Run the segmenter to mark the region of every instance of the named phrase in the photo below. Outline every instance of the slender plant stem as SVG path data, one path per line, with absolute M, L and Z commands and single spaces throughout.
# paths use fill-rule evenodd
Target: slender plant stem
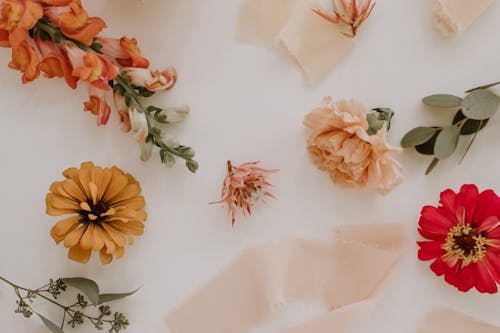
M 55 305 L 64 310 L 63 318 L 61 325 L 61 329 L 65 328 L 64 327 L 66 315 L 68 315 L 72 318 L 74 318 L 74 314 L 79 310 L 72 309 L 76 306 L 80 306 L 79 301 L 69 306 L 60 303 L 42 294 L 42 292 L 46 292 L 46 290 L 40 290 L 46 287 L 46 285 L 35 290 L 23 287 L 14 283 L 0 275 L 0 280 L 9 285 L 13 288 L 16 295 L 21 302 L 28 297 L 23 297 L 20 292 L 20 290 L 37 296 Z M 83 317 L 89 320 L 95 325 L 100 321 L 106 323 L 112 323 L 115 321 L 108 319 L 104 319 L 101 317 L 92 317 L 82 312 L 80 312 L 81 317 Z M 30 309 L 32 312 L 37 313 L 30 305 L 26 303 L 26 307 Z

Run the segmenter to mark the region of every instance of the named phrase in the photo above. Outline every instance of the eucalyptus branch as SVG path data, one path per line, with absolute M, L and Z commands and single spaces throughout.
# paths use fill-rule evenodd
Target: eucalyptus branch
M 423 99 L 424 104 L 434 108 L 455 110 L 455 115 L 450 125 L 442 127 L 440 126 L 423 126 L 417 127 L 408 132 L 403 138 L 400 145 L 405 148 L 414 147 L 419 154 L 435 156 L 427 169 L 426 175 L 430 173 L 439 162 L 453 155 L 457 148 L 460 136 L 473 135 L 458 164 L 462 162 L 475 140 L 479 131 L 485 127 L 489 120 L 498 110 L 500 106 L 500 97 L 488 89 L 500 84 L 500 81 L 470 89 L 466 91 L 467 95 L 463 98 L 448 94 L 439 94 L 428 96 Z
M 21 314 L 26 318 L 30 318 L 34 313 L 38 316 L 49 330 L 56 333 L 64 332 L 64 327 L 67 326 L 74 328 L 88 321 L 94 326 L 96 330 L 102 330 L 105 325 L 109 327 L 108 333 L 120 332 L 128 327 L 129 322 L 123 314 L 118 312 L 113 313 L 109 305 L 103 304 L 108 302 L 129 296 L 135 292 L 122 294 L 100 294 L 97 285 L 94 281 L 83 278 L 66 278 L 54 280 L 50 279 L 49 283 L 39 288 L 35 289 L 26 288 L 12 282 L 4 277 L 0 276 L 0 280 L 13 288 L 18 300 L 16 301 L 17 307 L 15 312 Z M 60 324 L 56 324 L 39 313 L 32 307 L 36 299 L 42 299 L 51 303 L 62 311 L 62 320 Z M 68 305 L 56 300 L 62 293 L 66 291 L 68 286 L 77 289 L 84 294 L 77 293 L 76 301 Z M 85 311 L 88 307 L 95 307 L 99 306 L 97 315 L 93 315 Z M 68 321 L 65 320 L 69 317 Z

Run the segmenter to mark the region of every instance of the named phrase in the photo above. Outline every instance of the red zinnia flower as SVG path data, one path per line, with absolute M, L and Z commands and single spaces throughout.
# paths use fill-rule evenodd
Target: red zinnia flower
M 430 241 L 417 242 L 420 248 L 418 254 L 419 260 L 434 260 L 430 267 L 438 277 L 443 275 L 446 281 L 461 291 L 468 291 L 474 287 L 481 293 L 497 293 L 497 284 L 500 280 L 500 199 L 493 190 L 487 190 L 479 193 L 476 185 L 463 185 L 458 194 L 449 189 L 440 194 L 440 207 L 426 206 L 422 209 L 419 224 L 419 234 Z

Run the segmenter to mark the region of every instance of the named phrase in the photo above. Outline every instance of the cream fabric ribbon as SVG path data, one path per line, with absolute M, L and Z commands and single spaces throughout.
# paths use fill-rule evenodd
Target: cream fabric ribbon
M 265 46 L 277 45 L 281 48 L 299 65 L 308 81 L 313 83 L 319 80 L 325 75 L 350 52 L 354 44 L 354 40 L 340 34 L 337 26 L 320 17 L 312 11 L 313 4 L 307 0 L 245 0 L 241 9 L 237 32 L 237 36 L 240 41 Z
M 438 29 L 445 35 L 456 33 L 460 33 L 464 31 L 495 1 L 493 0 L 436 0 L 434 7 L 434 16 Z
M 406 242 L 402 225 L 396 224 L 347 226 L 338 228 L 336 241 L 324 242 L 315 240 L 295 239 L 276 241 L 248 249 L 205 286 L 167 316 L 167 324 L 174 333 L 248 333 L 281 306 L 294 301 L 309 302 L 322 301 L 331 310 L 303 324 L 286 330 L 281 333 L 342 333 L 350 330 L 371 314 L 378 290 L 399 258 Z
M 441 333 L 445 332 L 462 333 L 500 333 L 500 327 L 495 326 L 476 319 L 467 315 L 448 308 L 440 308 L 433 311 L 424 319 L 420 329 L 416 333 Z

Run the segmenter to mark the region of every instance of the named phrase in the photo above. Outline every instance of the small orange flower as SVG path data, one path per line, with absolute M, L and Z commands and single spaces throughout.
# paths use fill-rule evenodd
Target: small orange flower
M 130 67 L 145 68 L 149 67 L 149 61 L 145 58 L 140 56 L 140 50 L 137 45 L 137 40 L 134 38 L 130 39 L 126 37 L 123 37 L 119 39 L 113 38 L 106 38 L 98 37 L 96 41 L 102 46 L 101 52 L 116 59 L 119 64 L 126 67 Z
M 84 102 L 84 110 L 92 113 L 93 114 L 98 116 L 97 125 L 103 125 L 107 124 L 110 116 L 111 110 L 109 106 L 106 101 L 106 90 L 99 89 L 89 84 L 89 101 Z
M 70 63 L 66 56 L 61 52 L 59 48 L 54 42 L 50 41 L 43 41 L 39 39 L 35 39 L 36 44 L 42 55 L 43 59 L 39 65 L 39 69 L 44 73 L 46 77 L 50 78 L 55 77 L 64 77 L 69 87 L 75 89 L 77 85 L 78 78 L 72 75 L 72 68 Z
M 125 99 L 119 92 L 115 92 L 113 95 L 113 99 L 115 108 L 117 111 L 119 115 L 120 121 L 120 127 L 122 131 L 126 133 L 130 132 L 131 128 L 131 120 L 130 118 L 128 106 L 126 104 Z
M 322 9 L 313 9 L 314 12 L 331 23 L 340 24 L 349 28 L 349 32 L 343 32 L 341 33 L 349 37 L 355 37 L 359 28 L 366 20 L 370 15 L 376 4 L 371 0 L 333 0 L 333 11 L 329 12 Z M 345 1 L 351 1 L 348 3 Z
M 175 84 L 177 79 L 177 73 L 174 67 L 170 67 L 165 70 L 161 72 L 157 70 L 152 71 L 148 69 L 138 68 L 127 68 L 127 76 L 131 81 L 132 84 L 139 87 L 144 87 L 152 92 L 156 92 L 164 90 L 168 90 L 172 88 Z
M 238 209 L 243 214 L 251 214 L 251 210 L 254 204 L 260 201 L 264 201 L 265 197 L 274 197 L 270 192 L 269 188 L 272 186 L 268 180 L 268 176 L 273 173 L 278 172 L 278 170 L 265 169 L 257 166 L 260 162 L 251 162 L 245 163 L 237 167 L 233 166 L 228 160 L 228 174 L 224 181 L 222 192 L 222 200 L 210 204 L 222 204 L 227 205 L 228 211 L 232 221 L 232 225 L 234 225 L 236 212 Z
M 29 30 L 34 27 L 38 20 L 42 18 L 43 14 L 43 7 L 38 3 L 33 2 L 29 0 L 3 0 L 0 4 L 0 28 L 9 31 L 19 28 L 26 30 Z
M 70 4 L 73 0 L 43 0 L 44 3 L 51 6 L 65 6 Z
M 80 169 L 70 168 L 64 171 L 65 180 L 52 183 L 46 199 L 46 213 L 51 216 L 72 215 L 56 223 L 51 230 L 51 235 L 57 244 L 64 242 L 64 246 L 69 248 L 68 257 L 73 260 L 87 264 L 93 251 L 99 251 L 100 259 L 103 264 L 109 264 L 115 258 L 123 258 L 125 245 L 127 237 L 129 245 L 133 245 L 133 236 L 142 236 L 147 215 L 144 210 L 145 204 L 144 197 L 140 195 L 141 189 L 140 185 L 131 174 L 125 174 L 119 167 L 105 168 L 97 167 L 91 162 L 81 163 Z
M 38 77 L 40 72 L 38 66 L 40 62 L 39 58 L 35 50 L 28 42 L 28 35 L 26 31 L 20 28 L 17 28 L 10 33 L 9 40 L 12 50 L 12 59 L 9 65 L 10 68 L 18 70 L 23 73 L 22 78 L 23 83 L 31 82 Z
M 45 11 L 46 16 L 58 24 L 63 34 L 69 38 L 79 41 L 86 45 L 91 45 L 94 39 L 106 26 L 105 22 L 100 18 L 96 17 L 89 17 L 88 14 L 82 6 L 80 0 L 74 0 L 70 2 L 64 1 L 55 1 L 66 6 L 54 7 L 48 7 Z
M 0 47 L 10 47 L 9 38 L 9 33 L 7 30 L 1 29 L 0 30 Z
M 66 44 L 65 49 L 73 68 L 72 75 L 77 77 L 87 82 L 100 89 L 106 90 L 110 89 L 108 82 L 116 77 L 118 70 L 117 66 L 113 64 L 103 57 L 91 51 L 85 52 L 79 48 L 70 44 Z

